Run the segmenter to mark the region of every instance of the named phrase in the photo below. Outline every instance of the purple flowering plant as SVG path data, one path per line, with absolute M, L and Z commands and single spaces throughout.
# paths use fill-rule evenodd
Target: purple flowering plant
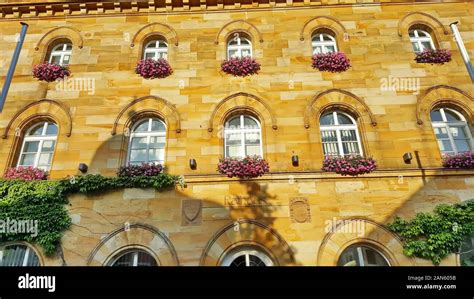
M 136 74 L 137 74 L 146 79 L 166 78 L 171 75 L 173 71 L 167 60 L 163 58 L 157 60 L 153 59 L 143 59 L 138 62 L 135 70 Z
M 218 172 L 225 175 L 230 178 L 234 177 L 243 178 L 252 178 L 261 176 L 268 172 L 269 172 L 269 166 L 267 162 L 262 157 L 258 156 L 248 156 L 244 158 L 236 158 L 234 157 L 221 159 L 218 165 Z
M 20 166 L 16 167 L 13 167 L 8 169 L 5 174 L 4 177 L 6 179 L 16 179 L 28 181 L 39 180 L 46 180 L 47 178 L 47 174 L 44 170 L 30 166 L 26 167 Z
M 415 61 L 418 63 L 443 64 L 446 63 L 450 61 L 451 61 L 451 52 L 447 49 L 426 49 L 416 55 Z
M 312 55 L 312 67 L 320 71 L 337 72 L 343 72 L 348 70 L 351 66 L 350 61 L 343 52 L 331 52 L 327 53 L 323 53 Z
M 162 173 L 163 169 L 162 165 L 158 164 L 150 163 L 142 163 L 141 165 L 131 164 L 125 165 L 127 166 L 122 166 L 118 169 L 117 174 L 118 177 L 125 177 L 148 176 L 156 176 Z
M 45 63 L 47 62 L 40 64 L 34 66 L 33 71 L 33 77 L 36 78 L 41 81 L 51 82 L 55 81 L 59 79 L 64 79 L 64 78 L 69 76 L 70 74 L 68 67 L 52 63 Z
M 444 154 L 442 157 L 442 163 L 443 167 L 447 168 L 456 169 L 474 169 L 474 152 L 469 151 L 455 154 Z
M 260 64 L 254 59 L 250 57 L 246 56 L 247 57 L 235 57 L 224 60 L 221 65 L 221 70 L 226 73 L 231 75 L 240 77 L 244 77 L 252 75 L 257 74 L 260 69 Z
M 352 155 L 348 156 L 326 156 L 323 162 L 323 166 L 322 170 L 329 172 L 335 172 L 344 176 L 346 175 L 355 176 L 362 174 L 369 173 L 375 170 L 377 167 L 376 161 L 371 158 L 365 158 L 359 155 Z

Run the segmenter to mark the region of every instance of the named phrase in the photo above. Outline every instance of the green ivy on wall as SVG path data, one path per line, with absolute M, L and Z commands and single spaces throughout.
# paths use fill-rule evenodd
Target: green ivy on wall
M 160 174 L 156 176 L 116 177 L 106 177 L 99 175 L 89 175 L 73 177 L 55 181 L 32 181 L 0 179 L 0 218 L 5 224 L 8 220 L 16 220 L 37 221 L 38 226 L 36 233 L 15 231 L 5 227 L 0 233 L 0 242 L 17 241 L 24 241 L 39 244 L 47 255 L 55 254 L 63 233 L 71 226 L 71 219 L 64 205 L 68 203 L 67 195 L 77 193 L 87 194 L 104 192 L 111 189 L 124 188 L 153 188 L 161 190 L 173 187 L 177 184 L 183 186 L 184 183 L 182 177 L 165 174 Z
M 408 221 L 396 216 L 394 221 L 388 225 L 390 229 L 401 236 L 403 240 L 404 254 L 408 256 L 413 256 L 425 259 L 430 259 L 436 266 L 440 263 L 442 259 L 452 253 L 457 253 L 466 238 L 474 233 L 474 199 L 464 203 L 451 205 L 443 204 L 436 206 L 433 214 L 425 213 L 418 213 L 414 218 Z

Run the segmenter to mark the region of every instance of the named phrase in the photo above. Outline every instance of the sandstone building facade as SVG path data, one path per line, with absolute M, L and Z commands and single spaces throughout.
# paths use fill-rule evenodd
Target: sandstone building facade
M 276 265 L 336 265 L 340 264 L 429 265 L 430 261 L 404 256 L 400 238 L 385 227 L 396 215 L 409 218 L 420 212 L 428 212 L 441 203 L 458 203 L 474 198 L 474 171 L 443 169 L 441 159 L 443 153 L 473 150 L 474 101 L 472 84 L 448 25 L 456 20 L 470 56 L 474 57 L 474 4 L 470 1 L 310 0 L 226 1 L 179 1 L 63 2 L 19 0 L 0 3 L 0 76 L 3 84 L 20 29 L 19 20 L 30 25 L 0 121 L 0 170 L 20 165 L 32 165 L 48 168 L 51 180 L 79 174 L 78 163 L 88 164 L 88 172 L 114 176 L 118 167 L 132 161 L 157 161 L 164 164 L 166 172 L 184 176 L 187 188 L 161 192 L 150 189 L 123 189 L 92 196 L 72 195 L 68 207 L 73 223 L 62 239 L 62 256 L 46 256 L 36 244 L 22 244 L 38 257 L 38 265 L 106 265 L 116 263 L 163 265 L 226 265 L 234 263 Z M 226 155 L 259 154 L 270 164 L 270 173 L 256 179 L 242 180 L 222 176 L 216 172 L 218 160 Z M 330 152 L 359 154 L 376 159 L 378 170 L 355 178 L 321 171 L 324 156 Z M 311 67 L 311 58 L 316 48 L 343 51 L 351 61 L 351 69 L 342 73 L 319 72 Z M 44 61 L 69 64 L 71 86 L 40 82 L 31 76 L 33 66 Z M 242 78 L 222 73 L 221 61 L 236 52 L 254 57 L 261 65 L 259 74 Z M 148 81 L 134 73 L 136 62 L 147 55 L 166 58 L 174 72 L 170 77 Z M 453 61 L 442 65 L 415 63 L 414 46 L 450 49 Z M 227 135 L 225 124 L 232 120 L 238 125 L 233 139 Z M 453 255 L 442 261 L 442 265 L 460 265 L 459 256 Z M 252 122 L 254 131 L 244 133 L 238 126 Z M 29 142 L 42 142 L 43 149 L 28 149 Z M 331 231 L 327 224 L 350 219 Z M 408 165 L 402 157 L 411 152 L 414 158 Z M 145 149 L 133 143 L 140 138 L 145 138 Z M 249 143 L 244 134 L 258 137 Z M 190 168 L 190 158 L 196 161 L 195 169 Z M 298 156 L 298 164 L 292 163 L 292 156 Z M 449 126 L 459 128 L 455 135 Z

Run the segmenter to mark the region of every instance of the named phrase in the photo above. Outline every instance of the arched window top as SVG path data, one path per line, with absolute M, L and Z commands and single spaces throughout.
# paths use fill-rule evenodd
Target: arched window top
M 462 113 L 450 108 L 442 107 L 444 108 L 436 108 L 430 112 L 431 121 L 440 150 L 444 154 L 450 154 L 471 151 L 474 149 L 474 142 L 471 131 Z
M 242 246 L 233 250 L 226 254 L 221 264 L 223 266 L 244 267 L 273 266 L 274 263 L 270 256 L 262 250 L 258 248 L 247 246 Z
M 433 30 L 431 30 L 425 26 L 419 25 L 413 25 L 409 30 L 409 35 L 413 48 L 416 53 L 422 52 L 424 50 L 432 50 L 436 49 L 431 32 Z
M 166 128 L 165 123 L 161 120 L 157 118 L 147 118 L 137 122 L 133 127 L 132 133 L 133 132 L 137 133 L 144 132 L 166 132 Z
M 28 246 L 23 244 L 10 244 L 6 245 L 0 246 L 0 266 L 40 266 L 39 258 L 34 250 Z
M 133 267 L 154 266 L 158 266 L 156 259 L 150 254 L 146 250 L 134 249 L 133 250 L 129 250 L 120 253 L 113 257 L 108 264 L 108 266 L 121 267 Z
M 374 247 L 361 244 L 355 244 L 346 248 L 342 253 L 339 258 L 338 262 L 338 266 L 390 266 L 388 259 L 382 254 L 380 250 L 374 248 Z
M 312 35 L 312 42 L 313 54 L 319 54 L 324 53 L 337 52 L 337 43 L 334 32 L 330 30 L 326 29 L 320 29 L 315 31 Z
M 165 160 L 166 130 L 166 125 L 161 119 L 155 118 L 147 118 L 139 121 L 132 127 L 132 131 L 130 135 L 130 139 L 128 153 L 128 163 L 133 164 L 152 163 L 163 164 Z
M 228 120 L 226 121 L 224 129 L 225 157 L 240 157 L 242 158 L 246 156 L 255 155 L 262 156 L 262 142 L 261 125 L 257 118 L 249 115 L 242 114 L 240 115 L 233 116 Z
M 162 37 L 160 36 L 152 36 L 145 41 L 145 45 L 143 55 L 144 59 L 152 59 L 157 60 L 162 58 L 167 60 L 168 56 L 168 44 L 166 40 Z
M 57 125 L 51 122 L 42 122 L 34 125 L 27 131 L 23 139 L 23 142 L 17 165 L 26 167 L 30 166 L 40 168 L 49 171 L 51 167 L 58 131 Z
M 58 128 L 56 124 L 51 122 L 43 122 L 38 124 L 34 125 L 27 131 L 26 136 L 56 136 L 58 132 Z
M 325 113 L 321 116 L 320 121 L 320 125 L 323 126 L 340 126 L 349 125 L 356 126 L 356 120 L 350 115 L 346 113 L 339 111 L 333 111 Z
M 61 39 L 54 42 L 54 43 L 50 45 L 50 49 L 48 52 L 48 62 L 64 66 L 69 64 L 70 62 L 72 51 L 72 43 L 70 40 L 66 39 Z
M 248 56 L 252 58 L 252 43 L 250 38 L 246 33 L 237 32 L 230 35 L 228 41 L 227 46 L 227 50 L 228 58 L 240 58 Z

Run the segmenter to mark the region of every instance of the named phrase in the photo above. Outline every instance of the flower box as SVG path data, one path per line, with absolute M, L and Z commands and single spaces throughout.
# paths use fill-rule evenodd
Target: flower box
M 51 82 L 55 81 L 59 79 L 64 79 L 64 78 L 69 76 L 70 74 L 68 67 L 52 63 L 43 63 L 41 64 L 35 65 L 33 69 L 33 77 L 36 78 L 41 81 Z
M 118 169 L 117 174 L 118 177 L 125 177 L 146 176 L 156 176 L 162 173 L 163 171 L 163 166 L 159 164 L 147 163 L 143 163 L 140 165 L 131 164 L 124 166 L 122 166 Z
M 234 177 L 243 178 L 252 178 L 261 176 L 268 172 L 269 172 L 269 166 L 267 162 L 262 158 L 258 156 L 248 156 L 244 158 L 229 158 L 221 159 L 218 165 L 218 172 L 225 175 L 230 178 Z
M 339 73 L 348 70 L 351 66 L 350 61 L 343 52 L 332 52 L 328 53 L 320 54 L 313 55 L 312 60 L 312 67 L 320 71 L 337 72 Z
M 221 70 L 226 73 L 234 76 L 243 77 L 250 76 L 258 73 L 260 69 L 260 64 L 254 59 L 250 57 L 243 57 L 241 58 L 237 57 L 235 58 L 231 58 L 223 61 L 221 65 Z
M 456 154 L 447 154 L 443 155 L 442 159 L 442 163 L 443 167 L 447 168 L 456 169 L 474 169 L 474 152 L 468 152 L 470 151 Z
M 451 53 L 449 50 L 445 49 L 439 49 L 431 50 L 425 49 L 425 50 L 417 54 L 415 60 L 418 63 L 442 64 L 446 63 L 450 61 L 451 61 Z
M 146 79 L 166 78 L 174 72 L 166 59 L 161 58 L 157 60 L 151 59 L 146 59 L 140 60 L 137 64 L 135 71 L 137 74 Z
M 9 168 L 5 174 L 4 177 L 6 179 L 16 179 L 28 181 L 39 180 L 46 180 L 47 178 L 47 173 L 43 170 L 42 169 L 29 166 L 29 167 L 18 166 L 18 167 Z
M 329 172 L 335 172 L 344 176 L 346 175 L 355 176 L 362 174 L 373 172 L 377 168 L 376 161 L 371 158 L 365 158 L 361 156 L 355 155 L 349 156 L 326 156 L 323 162 L 323 166 L 322 170 Z

